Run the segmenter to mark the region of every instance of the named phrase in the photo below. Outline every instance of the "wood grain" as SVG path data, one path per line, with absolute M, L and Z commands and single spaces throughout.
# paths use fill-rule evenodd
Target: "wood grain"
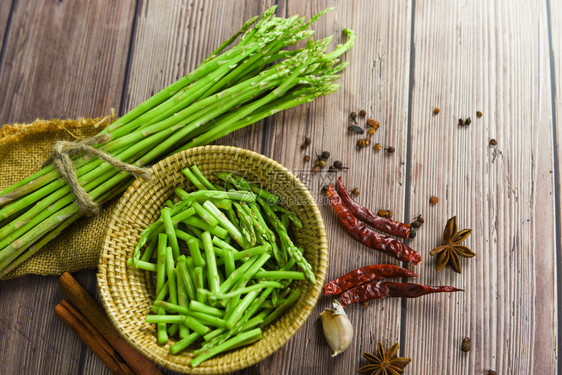
M 411 183 L 408 187 L 412 213 L 422 213 L 427 221 L 417 239 L 424 256 L 419 282 L 436 285 L 451 285 L 464 288 L 467 292 L 407 300 L 404 353 L 414 359 L 408 371 L 416 374 L 433 373 L 475 374 L 490 369 L 502 374 L 521 373 L 552 374 L 556 372 L 556 316 L 555 292 L 556 288 L 555 255 L 552 139 L 546 11 L 544 2 L 498 2 L 477 1 L 442 4 L 423 2 L 416 3 L 414 40 L 415 52 L 411 142 Z M 428 251 L 440 244 L 446 220 L 453 215 L 457 216 L 459 229 L 470 227 L 474 231 L 465 244 L 478 253 L 476 258 L 462 261 L 463 275 L 455 274 L 449 267 L 437 274 Z M 472 350 L 468 355 L 460 351 L 460 344 L 464 336 L 472 337 Z M 458 118 L 472 117 L 472 125 L 463 127 L 457 125 Z M 432 194 L 440 197 L 439 203 L 432 208 L 427 201 Z M 434 107 L 442 108 L 438 116 L 431 114 Z M 488 145 L 491 138 L 497 138 L 497 147 Z M 481 110 L 485 116 L 476 119 L 476 110 Z
M 377 342 L 401 344 L 401 354 L 413 358 L 406 374 L 478 374 L 490 368 L 500 374 L 552 374 L 558 371 L 558 313 L 556 283 L 556 248 L 560 249 L 560 199 L 553 196 L 562 189 L 557 160 L 561 159 L 562 133 L 552 125 L 562 123 L 561 113 L 562 3 L 553 1 L 391 1 L 312 1 L 278 0 L 278 14 L 310 16 L 329 6 L 337 8 L 314 25 L 316 39 L 334 34 L 334 44 L 343 42 L 342 27 L 350 27 L 359 34 L 355 48 L 341 58 L 352 63 L 341 76 L 342 89 L 310 104 L 287 111 L 216 141 L 257 151 L 273 158 L 298 174 L 318 198 L 330 240 L 329 280 L 362 265 L 399 262 L 358 244 L 346 234 L 319 190 L 336 177 L 323 172 L 313 176 L 302 158 L 325 150 L 351 168 L 341 173 L 348 188 L 359 187 L 358 201 L 372 209 L 392 209 L 395 218 L 409 221 L 420 213 L 427 219 L 410 245 L 422 252 L 423 264 L 410 268 L 419 274 L 419 283 L 462 287 L 465 293 L 426 296 L 415 300 L 388 299 L 346 308 L 357 332 L 350 350 L 332 359 L 317 316 L 332 300 L 323 296 L 304 327 L 278 353 L 236 375 L 265 374 L 349 374 L 365 363 L 360 353 L 374 350 Z M 0 67 L 0 122 L 28 121 L 38 117 L 101 115 L 113 107 L 124 112 L 196 67 L 218 45 L 236 31 L 244 21 L 273 5 L 275 1 L 176 0 L 167 2 L 143 0 L 114 3 L 105 0 L 86 5 L 70 0 L 38 3 L 28 0 L 0 2 L 0 42 L 11 11 L 11 22 Z M 109 374 L 107 369 L 52 312 L 63 297 L 54 278 L 31 276 L 0 282 L 0 349 L 3 373 L 48 373 Z M 446 219 L 456 214 L 460 228 L 471 227 L 474 232 L 465 243 L 479 255 L 464 262 L 461 276 L 446 269 L 437 274 L 429 250 L 439 244 Z M 382 125 L 371 141 L 396 148 L 395 154 L 355 149 L 358 136 L 347 134 L 348 113 L 363 109 Z M 96 292 L 94 270 L 75 275 L 91 294 Z M 472 337 L 472 351 L 466 355 L 459 350 L 464 336 Z M 471 116 L 472 125 L 460 129 L 457 119 Z M 299 149 L 306 135 L 313 139 L 310 148 Z M 433 208 L 427 201 L 434 194 L 441 199 Z M 487 145 L 491 137 L 499 140 L 496 148 Z M 442 110 L 437 117 L 431 113 L 435 106 Z M 478 120 L 474 114 L 478 109 L 485 114 Z
M 125 109 L 130 109 L 194 69 L 225 40 L 232 36 L 249 18 L 259 14 L 275 4 L 273 0 L 261 1 L 205 1 L 201 0 L 189 1 L 175 0 L 162 4 L 157 1 L 142 1 L 139 13 L 138 25 L 133 44 L 133 52 L 128 86 L 126 92 Z M 262 121 L 257 124 L 222 138 L 220 144 L 238 146 L 260 152 L 262 136 Z
M 562 130 L 560 126 L 562 123 L 562 32 L 562 26 L 559 21 L 562 16 L 562 3 L 555 1 L 548 1 L 549 19 L 550 32 L 551 72 L 552 109 L 554 120 L 553 132 L 555 147 L 555 164 L 553 169 L 553 173 L 556 179 L 555 184 L 556 187 L 555 194 L 557 214 L 557 225 L 555 234 L 558 272 L 557 277 L 557 303 L 558 322 L 560 321 L 562 296 L 560 273 L 562 269 L 562 246 L 561 242 L 562 224 L 561 220 L 562 210 L 562 201 L 560 194 L 562 187 L 562 179 L 560 171 L 560 160 L 562 160 Z M 557 348 L 560 348 L 561 338 L 558 334 L 558 343 Z
M 108 114 L 112 107 L 117 108 L 123 84 L 132 19 L 135 1 L 129 0 L 116 3 L 104 0 L 86 5 L 76 1 L 50 2 L 19 1 L 15 7 L 10 30 L 6 42 L 0 75 L 0 118 L 2 123 L 32 121 L 37 118 L 96 116 Z
M 299 174 L 318 199 L 328 232 L 330 251 L 330 262 L 327 278 L 332 279 L 361 266 L 379 263 L 400 264 L 395 259 L 359 244 L 345 232 L 321 190 L 322 185 L 335 181 L 336 175 L 323 171 L 315 175 L 310 172 L 315 155 L 327 149 L 331 154 L 328 164 L 340 159 L 349 169 L 341 173 L 348 188 L 358 187 L 361 193 L 356 200 L 376 210 L 382 208 L 393 210 L 396 218 L 403 219 L 405 190 L 406 129 L 410 57 L 411 3 L 407 1 L 385 2 L 347 2 L 344 8 L 339 2 L 323 1 L 314 2 L 289 1 L 280 3 L 279 11 L 282 16 L 302 15 L 309 17 L 330 6 L 335 6 L 336 10 L 324 16 L 310 28 L 316 30 L 315 39 L 334 35 L 333 46 L 344 41 L 341 29 L 348 27 L 358 32 L 357 45 L 341 59 L 350 62 L 340 80 L 342 87 L 338 92 L 319 99 L 310 104 L 286 111 L 273 117 L 266 130 L 263 152 Z M 374 350 L 378 340 L 389 344 L 398 341 L 400 336 L 400 299 L 391 299 L 372 303 L 368 306 L 350 306 L 347 310 L 355 330 L 355 338 L 349 351 L 335 358 L 330 358 L 331 352 L 325 341 L 318 315 L 325 307 L 331 307 L 331 298 L 321 297 L 317 306 L 303 327 L 286 346 L 259 365 L 262 374 L 321 373 L 345 374 L 355 372 L 363 363 L 360 352 Z M 360 136 L 348 133 L 349 113 L 365 109 L 370 117 L 380 122 L 382 127 L 371 138 L 373 144 L 358 152 L 355 144 Z M 391 156 L 371 149 L 375 142 L 397 148 Z M 312 145 L 303 151 L 300 147 L 306 136 L 311 137 Z M 310 155 L 312 161 L 307 163 L 303 161 L 303 155 Z M 359 118 L 359 125 L 365 127 L 366 118 Z
M 15 0 L 9 1 L 2 1 L 0 4 L 0 56 L 3 49 L 4 41 L 4 37 L 9 27 L 9 21 L 11 13 L 13 9 L 14 2 Z
M 135 1 L 124 1 L 115 6 L 110 1 L 101 1 L 84 5 L 76 1 L 56 2 L 40 2 L 19 0 L 15 6 L 0 68 L 0 124 L 16 121 L 30 121 L 36 118 L 94 116 L 108 113 L 111 107 L 118 109 L 122 90 Z M 2 372 L 7 374 L 26 373 L 46 374 L 59 373 L 74 373 L 79 374 L 83 372 L 83 356 L 88 350 L 68 328 L 54 314 L 53 309 L 62 298 L 56 278 L 31 276 L 0 283 L 0 295 L 4 303 L 0 304 L 0 336 L 5 338 L 0 344 L 2 355 Z M 95 273 L 88 272 L 78 275 L 80 281 L 92 295 L 95 291 Z M 101 366 L 101 361 L 94 356 L 93 362 Z M 6 2 L 2 2 L 0 9 L 4 9 Z

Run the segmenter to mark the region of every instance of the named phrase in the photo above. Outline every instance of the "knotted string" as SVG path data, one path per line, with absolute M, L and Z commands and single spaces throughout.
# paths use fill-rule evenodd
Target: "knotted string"
M 153 175 L 151 169 L 138 167 L 121 161 L 107 153 L 93 147 L 93 145 L 107 143 L 112 139 L 110 134 L 100 134 L 81 141 L 57 141 L 53 147 L 53 152 L 47 162 L 54 162 L 56 168 L 71 188 L 76 198 L 76 202 L 85 213 L 89 215 L 94 215 L 99 213 L 99 205 L 94 201 L 80 184 L 77 176 L 70 156 L 80 153 L 83 153 L 96 156 L 118 169 L 131 174 L 138 178 L 142 178 L 149 181 Z

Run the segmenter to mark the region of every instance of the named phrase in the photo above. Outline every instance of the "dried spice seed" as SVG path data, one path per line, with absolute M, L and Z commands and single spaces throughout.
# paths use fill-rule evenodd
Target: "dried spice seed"
M 442 245 L 430 251 L 430 255 L 433 256 L 437 255 L 436 260 L 436 269 L 438 272 L 443 269 L 445 265 L 450 264 L 454 271 L 461 274 L 461 268 L 460 257 L 471 258 L 475 256 L 476 254 L 466 246 L 460 245 L 471 233 L 473 229 L 465 229 L 461 231 L 457 231 L 457 225 L 456 216 L 451 217 L 444 228 L 443 241 Z
M 355 112 L 351 112 L 350 117 L 352 120 L 356 121 L 357 117 L 357 113 Z
M 438 203 L 439 199 L 439 198 L 435 196 L 431 196 L 433 197 L 430 197 L 429 202 L 432 205 L 436 205 Z
M 458 123 L 459 126 L 464 126 L 465 124 L 465 120 L 464 120 L 461 118 L 459 118 Z
M 465 125 L 467 125 L 467 126 L 471 124 L 471 120 L 472 121 L 470 117 L 468 117 L 465 121 Z
M 326 162 L 323 160 L 320 160 L 316 161 L 315 165 L 320 168 L 324 168 L 326 166 Z
M 364 352 L 363 357 L 370 363 L 358 369 L 358 373 L 370 375 L 396 375 L 403 374 L 406 366 L 410 364 L 411 359 L 397 356 L 399 345 L 398 343 L 393 344 L 387 351 L 383 346 L 379 341 L 377 348 L 377 353 L 375 354 Z
M 438 113 L 439 115 L 440 109 L 436 107 L 435 109 L 434 107 L 433 114 L 437 115 Z
M 356 186 L 351 192 L 353 195 L 358 196 L 360 193 L 359 189 Z
M 376 143 L 373 147 L 373 149 L 378 151 L 382 149 L 382 145 L 380 143 Z
M 327 159 L 330 157 L 330 152 L 327 151 L 323 151 L 321 155 L 321 158 L 326 160 Z
M 337 167 L 336 169 L 333 165 L 329 167 L 328 171 L 331 172 L 337 172 Z
M 483 115 L 484 114 L 480 111 L 477 111 L 476 114 L 478 118 L 481 118 Z
M 324 192 L 328 190 L 329 186 L 329 185 L 326 184 L 322 186 L 321 191 L 322 192 Z
M 339 170 L 343 168 L 343 165 L 341 161 L 337 160 L 335 162 L 334 160 L 333 167 Z
M 374 126 L 375 121 L 371 118 L 368 118 L 366 122 L 367 125 L 371 127 Z
M 357 145 L 360 149 L 361 148 L 365 147 L 365 141 L 364 139 L 360 139 L 357 141 Z
M 416 231 L 412 230 L 409 234 L 409 238 L 411 239 L 415 238 L 417 234 Z
M 383 209 L 379 209 L 377 213 L 378 216 L 384 217 L 386 212 L 387 211 Z
M 359 112 L 359 116 L 364 117 L 366 116 L 366 111 L 363 109 L 362 108 Z
M 491 146 L 496 146 L 497 144 L 497 140 L 495 139 L 491 139 L 489 143 Z
M 391 154 L 395 152 L 395 148 L 391 146 L 386 148 L 385 147 L 385 151 L 386 151 Z
M 417 221 L 415 221 L 410 224 L 413 228 L 417 228 L 421 227 L 421 223 L 420 222 L 416 220 Z
M 376 129 L 374 127 L 370 127 L 368 130 L 368 134 L 371 135 L 373 135 L 375 133 Z
M 308 146 L 309 145 L 311 144 L 311 138 L 309 137 L 305 137 L 305 139 L 304 144 Z
M 421 216 L 423 215 L 419 215 L 416 219 L 417 221 L 423 224 L 424 222 L 424 218 Z
M 370 145 L 370 138 L 365 138 L 364 141 L 365 141 L 365 145 Z
M 370 304 L 366 301 L 361 304 L 365 307 L 368 307 L 369 305 Z
M 364 133 L 364 129 L 356 125 L 351 125 L 350 123 L 349 130 L 354 132 L 358 134 L 362 134 Z
M 317 173 L 319 171 L 319 167 L 316 166 L 312 168 L 312 172 L 315 173 Z
M 305 155 L 303 158 L 303 161 L 306 162 L 310 161 L 310 157 L 309 155 Z
M 462 342 L 461 346 L 461 350 L 464 352 L 469 352 L 471 349 L 471 340 L 469 337 L 465 337 Z

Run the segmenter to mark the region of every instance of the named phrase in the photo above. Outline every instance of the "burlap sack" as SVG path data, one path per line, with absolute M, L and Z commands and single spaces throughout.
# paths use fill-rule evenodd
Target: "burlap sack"
M 104 128 L 110 122 L 97 119 L 61 120 L 55 119 L 50 121 L 44 120 L 37 120 L 30 124 L 21 124 L 5 125 L 0 128 L 0 191 L 14 183 L 38 171 L 46 159 L 50 156 L 52 147 L 57 140 L 74 140 L 87 138 L 96 134 Z M 92 217 L 83 217 L 68 227 L 57 237 L 4 278 L 12 278 L 27 274 L 58 275 L 66 271 L 72 272 L 78 270 L 96 268 L 107 223 L 117 199 L 102 206 L 100 214 Z

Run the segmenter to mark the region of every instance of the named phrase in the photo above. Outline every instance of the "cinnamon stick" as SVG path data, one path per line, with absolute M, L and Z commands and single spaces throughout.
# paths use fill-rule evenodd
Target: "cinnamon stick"
M 76 334 L 101 360 L 113 374 L 120 375 L 134 375 L 134 373 L 127 364 L 122 361 L 117 354 L 109 344 L 95 329 L 80 312 L 75 309 L 68 301 L 64 300 L 55 307 L 55 312 Z
M 124 360 L 135 373 L 141 375 L 151 375 L 162 374 L 154 365 L 154 364 L 128 344 L 119 334 L 115 329 L 107 317 L 104 311 L 80 284 L 67 271 L 59 278 L 59 285 L 68 298 L 86 318 Z

